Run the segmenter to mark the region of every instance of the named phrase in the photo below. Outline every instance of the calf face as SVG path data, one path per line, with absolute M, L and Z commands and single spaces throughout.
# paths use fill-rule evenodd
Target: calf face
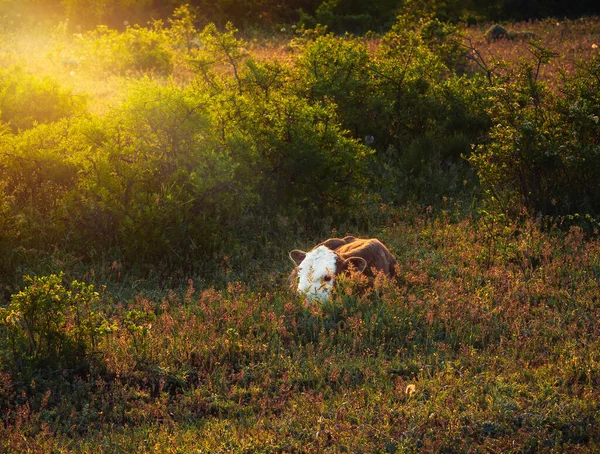
M 308 299 L 326 300 L 329 296 L 334 284 L 340 260 L 339 256 L 333 251 L 325 246 L 319 246 L 307 253 L 299 250 L 290 251 L 290 256 L 297 265 L 297 289 L 298 293 L 306 295 Z
M 385 274 L 392 275 L 396 260 L 386 247 L 376 239 L 360 240 L 350 237 L 342 239 L 331 239 L 327 240 L 308 252 L 294 250 L 290 252 L 290 256 L 297 266 L 293 274 L 294 286 L 299 294 L 303 294 L 310 300 L 327 300 L 332 292 L 337 277 L 351 268 L 372 277 L 375 272 L 381 271 Z

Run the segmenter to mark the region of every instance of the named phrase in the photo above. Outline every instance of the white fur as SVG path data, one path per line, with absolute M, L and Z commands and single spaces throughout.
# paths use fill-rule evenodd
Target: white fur
M 308 299 L 313 300 L 315 299 L 323 301 L 328 299 L 334 285 L 336 269 L 336 261 L 337 255 L 331 250 L 324 246 L 319 246 L 306 254 L 305 258 L 300 264 L 298 268 L 298 292 L 305 295 Z M 331 279 L 326 282 L 325 278 L 328 275 Z

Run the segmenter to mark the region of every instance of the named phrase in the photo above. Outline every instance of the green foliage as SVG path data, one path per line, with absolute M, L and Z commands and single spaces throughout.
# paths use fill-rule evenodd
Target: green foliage
M 295 215 L 296 220 L 309 226 L 311 219 L 315 220 L 328 216 L 344 215 L 349 204 L 356 201 L 362 183 L 364 163 L 369 154 L 366 149 L 346 135 L 335 123 L 335 115 L 332 110 L 316 105 L 311 105 L 302 98 L 273 94 L 267 99 L 243 98 L 236 101 L 245 113 L 232 127 L 223 128 L 230 152 L 243 164 L 237 173 L 239 180 L 244 184 L 253 185 L 260 196 L 262 208 L 274 210 Z
M 8 241 L 7 248 L 30 247 L 37 248 L 55 244 L 67 234 L 65 223 L 69 216 L 66 211 L 65 200 L 69 193 L 76 188 L 80 168 L 74 156 L 78 151 L 79 142 L 70 136 L 70 120 L 64 120 L 59 122 L 39 125 L 15 135 L 6 135 L 1 140 L 3 152 L 0 156 L 0 167 L 3 173 L 2 188 L 4 199 L 3 221 L 7 227 L 4 234 L 13 241 Z
M 214 23 L 207 25 L 202 31 L 199 36 L 202 43 L 202 47 L 194 62 L 200 74 L 204 80 L 216 93 L 224 88 L 223 84 L 232 83 L 229 87 L 233 89 L 237 88 L 238 93 L 242 90 L 239 70 L 240 64 L 244 58 L 246 43 L 241 39 L 236 37 L 237 30 L 231 22 L 227 22 L 224 32 L 219 31 Z M 227 68 L 228 72 L 225 74 L 232 74 L 234 78 L 223 77 L 223 74 L 216 70 L 215 66 Z
M 189 89 L 183 90 L 170 86 L 163 87 L 146 81 L 133 90 L 129 99 L 112 115 L 104 119 L 95 119 L 82 126 L 84 135 L 90 145 L 82 162 L 84 172 L 79 181 L 79 191 L 72 196 L 76 209 L 70 214 L 78 227 L 82 243 L 89 237 L 95 238 L 98 245 L 121 248 L 126 258 L 181 263 L 200 253 L 204 257 L 209 257 L 219 244 L 227 240 L 228 216 L 233 216 L 239 201 L 234 198 L 233 163 L 228 155 L 220 150 L 215 141 L 205 104 L 208 99 Z
M 338 33 L 347 31 L 355 33 L 363 33 L 369 30 L 376 30 L 390 26 L 398 9 L 398 2 L 389 0 L 360 2 L 352 0 L 324 0 L 318 5 L 312 15 L 305 12 L 301 11 L 299 24 L 307 28 L 313 28 L 318 24 L 326 26 L 331 30 Z
M 410 22 L 408 17 L 400 17 L 398 21 L 382 39 L 374 54 L 369 52 L 365 40 L 349 37 L 337 37 L 331 34 L 295 40 L 295 48 L 299 51 L 295 67 L 295 77 L 302 82 L 298 87 L 298 92 L 316 102 L 326 105 L 333 105 L 344 127 L 349 129 L 354 137 L 366 141 L 377 153 L 374 170 L 375 188 L 389 200 L 405 200 L 414 196 L 423 201 L 425 193 L 433 197 L 426 202 L 431 203 L 443 192 L 462 192 L 465 179 L 469 178 L 461 156 L 470 153 L 470 145 L 488 129 L 488 118 L 485 112 L 485 85 L 481 79 L 458 76 L 457 72 L 463 69 L 465 51 L 459 43 L 456 29 L 436 20 L 422 20 L 416 23 Z
M 378 190 L 390 199 L 401 200 L 426 194 L 433 196 L 429 204 L 443 191 L 461 191 L 462 183 L 468 176 L 461 156 L 470 153 L 470 145 L 488 129 L 488 118 L 485 112 L 485 86 L 480 79 L 457 76 L 464 60 L 464 50 L 455 39 L 456 30 L 435 20 L 424 20 L 412 25 L 405 16 L 384 36 L 374 54 L 368 53 L 366 43 L 356 38 L 325 35 L 303 44 L 298 40 L 300 52 L 296 62 L 297 78 L 304 83 L 299 87 L 306 96 L 324 104 L 333 103 L 344 126 L 377 151 L 375 177 Z
M 596 217 L 600 211 L 600 195 L 596 181 L 600 175 L 598 165 L 599 144 L 598 139 L 599 126 L 597 120 L 600 107 L 596 93 L 598 88 L 598 59 L 587 62 L 572 79 L 564 79 L 562 89 L 562 96 L 551 91 L 538 79 L 540 69 L 551 55 L 546 49 L 533 44 L 532 51 L 536 58 L 533 62 L 524 63 L 514 76 L 494 88 L 492 98 L 492 119 L 495 125 L 490 132 L 490 141 L 472 155 L 471 160 L 489 193 L 489 199 L 503 211 L 519 212 L 521 206 L 536 214 L 556 216 L 586 213 Z
M 175 9 L 172 15 L 168 20 L 169 26 L 168 33 L 173 43 L 177 46 L 183 47 L 185 50 L 189 51 L 195 43 L 194 41 L 198 34 L 195 27 L 196 15 L 191 11 L 190 6 L 186 4 Z
M 499 39 L 508 39 L 508 32 L 505 28 L 498 24 L 494 24 L 485 32 L 484 37 L 489 41 Z
M 592 214 L 596 217 L 600 216 L 600 164 L 600 57 L 596 57 L 587 62 L 582 62 L 578 71 L 572 79 L 567 78 L 564 83 L 563 96 L 558 97 L 556 101 L 556 108 L 559 123 L 556 127 L 560 134 L 557 153 L 561 156 L 562 166 L 568 173 L 561 188 L 558 192 L 562 195 L 561 202 L 573 211 Z
M 130 93 L 121 104 L 98 115 L 74 118 L 84 107 L 60 107 L 57 112 L 37 115 L 41 124 L 1 135 L 2 203 L 0 213 L 6 282 L 14 289 L 18 274 L 34 271 L 18 264 L 23 258 L 63 251 L 87 259 L 100 256 L 163 270 L 216 272 L 223 257 L 234 257 L 232 267 L 241 267 L 274 238 L 288 237 L 292 233 L 321 237 L 341 226 L 352 229 L 367 225 L 380 214 L 375 204 L 411 201 L 434 206 L 446 197 L 470 198 L 476 180 L 463 158 L 469 158 L 495 199 L 505 208 L 514 202 L 544 214 L 595 214 L 594 171 L 595 104 L 593 63 L 575 79 L 564 82 L 564 97 L 556 97 L 537 80 L 540 68 L 550 55 L 543 48 L 532 48 L 538 59 L 511 78 L 483 77 L 465 66 L 466 49 L 456 27 L 426 17 L 414 23 L 405 15 L 376 44 L 364 39 L 309 31 L 292 42 L 292 62 L 262 61 L 252 56 L 231 23 L 221 32 L 212 24 L 197 33 L 191 8 L 179 8 L 166 31 L 160 25 L 128 28 L 123 34 L 105 28 L 77 38 L 78 44 L 105 55 L 110 71 L 132 73 L 170 71 L 152 51 L 136 53 L 119 46 L 134 41 L 162 43 L 157 47 L 195 71 L 192 83 L 142 80 L 128 83 Z M 118 67 L 115 54 L 139 56 Z M 515 159 L 515 137 L 527 151 Z M 61 102 L 68 92 L 57 87 Z M 496 125 L 487 136 L 491 117 Z M 556 158 L 566 153 L 578 159 Z
M 164 76 L 170 74 L 173 68 L 174 56 L 169 35 L 163 26 L 161 21 L 154 21 L 150 27 L 130 26 L 122 33 L 101 24 L 94 30 L 88 32 L 83 35 L 78 35 L 76 56 L 91 69 L 119 75 L 146 73 Z
M 364 164 L 369 154 L 368 150 L 352 139 L 340 128 L 333 106 L 300 96 L 293 91 L 289 71 L 280 64 L 259 62 L 247 57 L 242 42 L 234 37 L 235 30 L 230 25 L 225 33 L 220 33 L 211 25 L 200 34 L 204 45 L 196 61 L 200 74 L 198 82 L 211 92 L 214 100 L 213 109 L 218 135 L 234 160 L 240 165 L 236 168 L 236 180 L 245 188 L 253 188 L 252 192 L 260 197 L 257 209 L 294 214 L 298 221 L 310 223 L 310 219 L 341 214 L 339 208 L 355 201 L 353 195 L 364 176 Z M 224 78 L 223 71 L 232 76 Z
M 76 281 L 68 285 L 63 284 L 63 274 L 38 277 L 25 276 L 28 286 L 22 291 L 12 296 L 8 308 L 0 308 L 0 323 L 4 331 L 3 348 L 9 348 L 13 359 L 17 364 L 30 363 L 35 366 L 48 368 L 61 367 L 71 368 L 80 367 L 93 360 L 97 350 L 98 336 L 111 330 L 101 313 L 97 312 L 100 296 L 92 286 Z
M 356 138 L 375 133 L 368 128 L 373 125 L 365 120 L 365 113 L 377 107 L 370 105 L 376 102 L 371 81 L 370 66 L 371 62 L 365 43 L 361 40 L 353 38 L 340 38 L 328 33 L 308 42 L 303 46 L 298 42 L 301 52 L 294 63 L 298 78 L 302 83 L 298 86 L 300 94 L 314 102 L 318 102 L 325 105 L 333 103 L 345 127 L 351 131 Z
M 140 362 L 148 361 L 149 331 L 156 320 L 156 316 L 154 312 L 147 311 L 143 310 L 133 309 L 128 311 L 123 321 L 123 325 L 130 335 L 132 339 L 132 345 L 135 352 L 136 359 Z
M 335 104 L 305 97 L 292 87 L 290 70 L 282 64 L 256 61 L 248 56 L 232 25 L 223 34 L 210 25 L 198 35 L 204 46 L 189 53 L 190 60 L 198 69 L 197 81 L 185 87 L 143 79 L 130 85 L 130 94 L 122 103 L 105 114 L 40 126 L 3 139 L 8 151 L 0 159 L 4 175 L 6 241 L 17 240 L 15 247 L 4 251 L 5 256 L 17 257 L 16 248 L 23 247 L 48 252 L 58 248 L 87 257 L 109 254 L 131 263 L 154 263 L 161 267 L 211 268 L 219 255 L 231 253 L 256 235 L 276 234 L 289 220 L 307 231 L 321 232 L 344 217 L 364 200 L 367 165 L 372 152 L 354 139 L 340 126 Z M 282 220 L 281 227 L 269 221 L 278 214 Z M 239 251 L 240 262 L 254 250 Z
M 461 192 L 466 176 L 461 156 L 469 151 L 475 137 L 486 127 L 480 82 L 455 74 L 453 64 L 461 58 L 461 50 L 451 43 L 455 30 L 436 21 L 423 21 L 413 28 L 402 22 L 386 35 L 373 54 L 364 40 L 327 34 L 314 37 L 308 34 L 292 43 L 297 56 L 293 65 L 253 58 L 231 23 L 221 32 L 213 24 L 196 33 L 191 9 L 180 8 L 165 31 L 158 23 L 148 28 L 130 27 L 122 33 L 103 27 L 76 38 L 81 68 L 93 68 L 93 58 L 109 72 L 130 74 L 170 72 L 160 56 L 181 57 L 197 75 L 190 85 L 144 80 L 128 83 L 130 93 L 122 103 L 100 115 L 59 121 L 2 138 L 6 151 L 0 158 L 4 174 L 2 190 L 6 198 L 2 212 L 5 244 L 15 244 L 2 251 L 11 268 L 24 248 L 34 254 L 59 250 L 89 258 L 101 256 L 168 269 L 198 270 L 216 267 L 219 257 L 233 255 L 239 267 L 270 239 L 294 230 L 321 237 L 340 224 L 352 226 L 368 224 L 372 202 L 395 202 L 428 196 L 425 203 L 433 203 L 442 193 Z M 131 43 L 159 43 L 136 50 Z
M 32 127 L 38 123 L 50 123 L 66 117 L 74 116 L 82 113 L 86 105 L 84 97 L 74 95 L 68 90 L 58 85 L 58 83 L 49 78 L 39 78 L 26 72 L 23 68 L 17 67 L 0 70 L 0 121 L 9 125 L 14 132 Z

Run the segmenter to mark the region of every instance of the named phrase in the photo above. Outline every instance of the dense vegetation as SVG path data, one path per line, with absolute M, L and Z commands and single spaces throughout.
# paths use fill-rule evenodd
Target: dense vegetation
M 359 2 L 307 2 L 298 16 L 263 16 L 270 2 L 250 2 L 244 17 L 251 21 L 301 21 L 273 35 L 247 28 L 240 34 L 228 20 L 236 2 L 215 2 L 220 18 L 195 16 L 204 10 L 181 6 L 164 20 L 114 29 L 106 25 L 75 30 L 66 21 L 41 34 L 4 19 L 0 64 L 0 452 L 103 451 L 241 452 L 592 451 L 599 448 L 600 374 L 599 334 L 600 222 L 600 22 L 594 18 L 514 24 L 499 35 L 445 21 L 479 11 L 478 3 L 405 2 L 403 13 L 387 24 L 360 16 Z M 380 237 L 399 258 L 398 280 L 379 279 L 367 290 L 356 275 L 346 281 L 330 304 L 310 306 L 286 289 L 287 250 L 346 233 Z M 333 34 L 322 23 L 339 32 L 365 19 L 368 28 L 386 28 L 380 35 Z M 107 18 L 125 6 L 125 2 L 99 2 L 97 19 Z M 85 2 L 65 1 L 65 14 L 80 14 Z M 126 2 L 142 14 L 152 10 L 152 1 Z M 398 4 L 375 1 L 383 17 Z M 480 11 L 478 20 L 493 17 Z
M 443 21 L 475 23 L 485 21 L 538 19 L 547 17 L 572 18 L 600 13 L 600 7 L 595 0 L 574 0 L 567 2 L 556 0 L 534 1 L 512 0 L 292 0 L 74 0 L 3 0 L 0 4 L 0 19 L 3 15 L 8 22 L 31 15 L 31 11 L 36 11 L 35 20 L 51 17 L 68 17 L 74 27 L 92 28 L 99 24 L 122 28 L 125 21 L 132 24 L 168 18 L 174 9 L 185 4 L 190 5 L 195 12 L 198 24 L 202 26 L 212 22 L 222 27 L 229 21 L 244 27 L 274 28 L 293 23 L 311 28 L 318 23 L 324 25 L 335 31 L 364 32 L 368 30 L 383 31 L 392 25 L 397 14 L 413 13 L 419 15 L 430 14 Z

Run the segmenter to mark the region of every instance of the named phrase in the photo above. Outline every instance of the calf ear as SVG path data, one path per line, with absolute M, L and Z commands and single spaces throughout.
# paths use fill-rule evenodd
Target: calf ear
M 362 273 L 366 269 L 367 265 L 367 264 L 366 260 L 361 257 L 351 257 L 347 259 L 346 259 L 344 264 L 346 268 L 350 265 L 354 266 L 354 268 L 358 271 Z
M 300 250 L 293 250 L 289 253 L 289 257 L 297 264 L 295 265 L 300 265 L 305 258 L 307 253 Z

